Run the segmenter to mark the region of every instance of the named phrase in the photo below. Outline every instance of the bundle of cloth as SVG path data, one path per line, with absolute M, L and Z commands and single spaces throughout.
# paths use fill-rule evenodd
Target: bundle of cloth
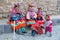
M 35 36 L 35 34 L 43 34 L 44 22 L 44 21 L 41 16 L 40 20 L 37 20 L 36 23 L 31 26 L 32 30 L 32 34 L 31 32 L 32 36 Z

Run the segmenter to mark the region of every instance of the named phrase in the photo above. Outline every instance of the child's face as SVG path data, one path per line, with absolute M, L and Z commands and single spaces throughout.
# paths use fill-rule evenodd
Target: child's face
M 47 16 L 46 18 L 46 21 L 49 21 L 50 19 L 49 20 Z
M 33 10 L 35 8 L 33 7 L 29 7 L 30 10 Z
M 40 10 L 38 7 L 38 11 L 42 11 L 41 7 Z
M 19 7 L 16 7 L 16 10 L 19 10 Z

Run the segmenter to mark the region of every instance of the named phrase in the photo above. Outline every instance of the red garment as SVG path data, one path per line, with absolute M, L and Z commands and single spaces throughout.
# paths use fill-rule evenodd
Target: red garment
M 36 31 L 38 31 L 39 25 L 39 23 L 37 22 L 31 26 L 32 29 Z
M 43 31 L 41 27 L 42 26 L 44 25 L 44 21 L 42 20 L 43 21 L 40 20 L 38 21 L 36 21 L 36 23 L 32 25 L 32 29 L 34 30 L 39 34 L 43 34 Z
M 38 34 L 43 34 L 43 31 L 41 27 L 44 26 L 44 20 L 40 20 L 38 21 L 40 28 Z
M 46 27 L 45 31 L 46 29 L 46 32 L 52 32 L 52 27 Z
M 38 20 L 37 22 L 41 25 L 42 24 L 43 25 L 44 24 L 44 20 Z
M 47 31 L 52 32 L 52 21 L 50 20 L 48 21 L 46 21 L 45 25 L 46 29 L 45 27 L 46 33 Z

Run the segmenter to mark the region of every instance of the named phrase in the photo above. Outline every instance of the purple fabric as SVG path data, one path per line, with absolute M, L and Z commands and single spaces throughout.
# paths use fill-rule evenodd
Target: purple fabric
M 34 17 L 35 13 L 34 11 L 29 11 L 31 10 L 28 11 L 31 18 Z
M 42 11 L 37 11 L 37 14 L 43 15 Z
M 46 32 L 52 32 L 52 27 L 46 27 L 45 31 L 46 29 Z
M 15 8 L 12 8 L 10 12 L 9 21 L 11 17 L 11 16 L 15 15 L 17 13 L 21 13 L 20 9 L 18 12 Z

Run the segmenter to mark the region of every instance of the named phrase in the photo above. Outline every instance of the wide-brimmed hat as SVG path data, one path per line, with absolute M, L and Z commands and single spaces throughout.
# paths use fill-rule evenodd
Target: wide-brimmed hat
M 34 4 L 29 2 L 28 5 L 30 7 L 34 7 L 35 5 Z

